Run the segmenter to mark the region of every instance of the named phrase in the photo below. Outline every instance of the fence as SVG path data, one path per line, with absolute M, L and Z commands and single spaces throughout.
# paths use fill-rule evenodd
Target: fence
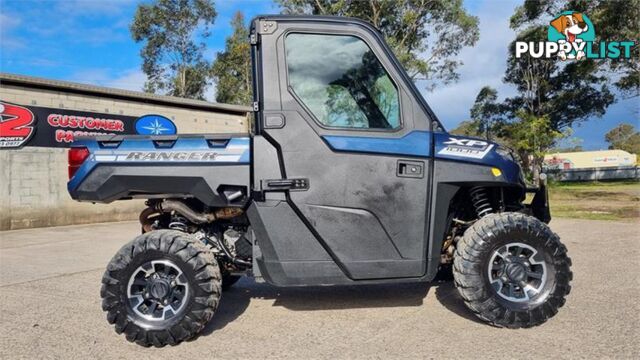
M 551 178 L 557 181 L 590 181 L 611 180 L 634 179 L 640 179 L 640 169 L 636 166 L 631 166 L 629 167 L 594 168 L 574 169 L 568 169 L 564 170 L 560 169 L 554 170 L 548 170 L 547 173 Z

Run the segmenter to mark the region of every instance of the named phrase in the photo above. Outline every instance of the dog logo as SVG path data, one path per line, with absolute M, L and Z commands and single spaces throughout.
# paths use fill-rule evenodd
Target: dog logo
M 585 13 L 574 11 L 565 11 L 550 20 L 547 33 L 547 41 L 516 41 L 514 49 L 516 59 L 526 55 L 534 59 L 544 58 L 548 59 L 557 58 L 563 61 L 568 60 L 597 59 L 631 59 L 631 49 L 637 44 L 634 40 L 602 39 L 596 42 L 596 32 L 593 24 Z
M 19 148 L 22 146 L 31 138 L 35 131 L 34 129 L 35 117 L 31 111 L 27 108 L 3 102 L 0 102 L 0 148 Z
M 586 42 L 593 42 L 595 39 L 595 30 L 591 21 L 584 13 L 568 11 L 562 13 L 552 20 L 548 29 L 548 40 L 557 42 L 560 46 L 560 50 L 557 55 L 563 60 L 570 59 L 580 60 L 586 57 L 584 49 Z M 572 49 L 567 52 L 566 49 Z

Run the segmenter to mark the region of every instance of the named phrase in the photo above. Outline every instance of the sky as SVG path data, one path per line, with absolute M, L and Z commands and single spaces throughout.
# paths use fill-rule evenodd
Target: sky
M 4 72 L 91 84 L 131 90 L 140 90 L 146 78 L 140 69 L 141 61 L 139 54 L 141 46 L 132 40 L 128 28 L 136 8 L 138 0 L 0 0 L 0 71 Z M 416 84 L 447 130 L 469 118 L 469 110 L 479 90 L 486 85 L 495 87 L 501 97 L 514 95 L 514 88 L 501 82 L 506 66 L 507 47 L 516 35 L 508 26 L 508 20 L 519 0 L 465 0 L 466 10 L 480 18 L 480 38 L 475 47 L 463 49 L 458 57 L 465 63 L 459 70 L 461 80 L 454 84 L 439 87 L 431 92 L 424 91 L 425 84 Z M 621 121 L 638 125 L 640 121 L 640 104 L 638 99 L 627 99 L 610 106 L 603 118 L 593 118 L 574 128 L 573 136 L 579 138 L 584 149 L 603 149 L 608 147 L 603 135 Z M 212 35 L 206 42 L 206 56 L 211 59 L 224 48 L 225 39 L 231 32 L 229 24 L 235 11 L 242 11 L 247 21 L 255 15 L 280 12 L 271 0 L 217 0 L 216 5 L 218 16 L 212 28 Z M 206 98 L 213 102 L 216 90 L 212 87 L 207 91 Z

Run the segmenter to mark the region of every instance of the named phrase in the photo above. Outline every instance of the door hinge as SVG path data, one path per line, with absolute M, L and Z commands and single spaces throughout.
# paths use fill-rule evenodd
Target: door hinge
M 259 21 L 259 25 L 257 28 L 257 32 L 260 34 L 270 34 L 274 33 L 277 29 L 277 24 L 275 21 L 261 20 Z
M 252 107 L 253 105 L 253 110 L 254 112 L 258 112 L 259 110 L 259 103 L 260 102 L 257 101 L 253 102 Z

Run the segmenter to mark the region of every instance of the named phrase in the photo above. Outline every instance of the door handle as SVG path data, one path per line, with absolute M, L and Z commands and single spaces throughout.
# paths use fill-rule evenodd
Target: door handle
M 293 179 L 276 179 L 262 180 L 263 184 L 263 191 L 273 191 L 296 190 L 307 190 L 309 187 L 309 180 L 305 178 L 295 178 Z
M 396 174 L 398 177 L 419 178 L 424 178 L 424 162 L 419 161 L 399 160 L 397 164 L 397 170 Z

